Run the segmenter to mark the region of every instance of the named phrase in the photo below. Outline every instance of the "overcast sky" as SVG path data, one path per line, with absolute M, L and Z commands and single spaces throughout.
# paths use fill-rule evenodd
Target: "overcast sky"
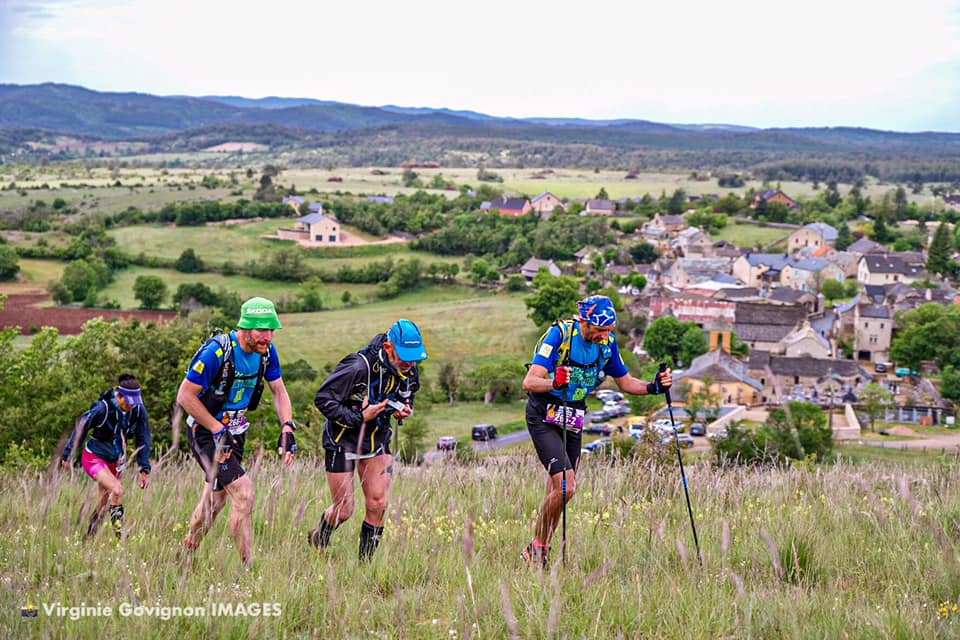
M 62 82 L 102 91 L 133 91 L 162 95 L 217 95 L 305 97 L 377 106 L 387 104 L 468 109 L 493 115 L 640 119 L 671 123 L 724 123 L 763 127 L 810 126 L 857 126 L 902 131 L 960 131 L 960 0 L 917 0 L 893 2 L 870 0 L 727 0 L 595 0 L 575 3 L 564 0 L 486 0 L 469 3 L 445 0 L 0 0 L 0 83 Z

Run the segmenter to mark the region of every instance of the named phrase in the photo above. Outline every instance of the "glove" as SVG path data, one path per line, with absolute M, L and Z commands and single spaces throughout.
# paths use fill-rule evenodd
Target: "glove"
M 286 452 L 297 453 L 298 449 L 295 436 L 293 432 L 282 432 L 279 436 L 277 445 L 278 449 L 278 454 L 282 455 Z
M 558 390 L 559 389 L 566 386 L 570 380 L 570 367 L 565 366 L 561 366 L 556 369 L 554 373 L 553 388 Z
M 234 444 L 234 438 L 232 433 L 225 427 L 220 433 L 214 435 L 214 439 L 217 444 L 217 449 L 218 453 L 223 454 L 229 452 L 231 452 Z

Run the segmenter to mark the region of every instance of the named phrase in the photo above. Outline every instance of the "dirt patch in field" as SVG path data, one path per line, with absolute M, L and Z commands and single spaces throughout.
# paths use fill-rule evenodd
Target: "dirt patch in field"
M 176 317 L 176 312 L 146 311 L 126 311 L 103 309 L 67 308 L 52 306 L 52 297 L 47 293 L 11 293 L 0 310 L 0 326 L 5 328 L 19 326 L 21 334 L 28 335 L 45 326 L 56 327 L 61 335 L 76 335 L 82 333 L 82 325 L 90 319 L 101 317 L 107 320 L 136 318 L 144 322 L 167 322 Z

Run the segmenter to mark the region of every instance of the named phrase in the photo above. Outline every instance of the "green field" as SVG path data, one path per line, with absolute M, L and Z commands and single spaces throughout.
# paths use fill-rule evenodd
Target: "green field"
M 172 304 L 172 296 L 181 284 L 203 283 L 215 291 L 222 289 L 238 293 L 241 299 L 257 296 L 268 296 L 276 301 L 296 299 L 303 289 L 300 283 L 266 281 L 244 276 L 224 276 L 212 273 L 188 274 L 166 269 L 155 269 L 139 267 L 132 267 L 115 273 L 115 279 L 100 294 L 102 298 L 117 301 L 122 309 L 138 309 L 139 303 L 133 294 L 133 286 L 137 277 L 148 275 L 158 276 L 167 284 L 169 295 L 164 301 L 164 309 Z M 341 297 L 344 291 L 350 291 L 353 300 L 361 304 L 376 298 L 377 285 L 355 284 L 326 284 L 319 286 L 324 308 L 343 307 Z
M 155 164 L 162 162 L 214 162 L 218 165 L 208 169 L 139 167 L 115 169 L 68 164 L 39 167 L 0 166 L 0 185 L 14 184 L 28 190 L 24 196 L 15 190 L 0 190 L 0 211 L 21 209 L 39 198 L 49 203 L 58 196 L 82 211 L 117 212 L 132 205 L 145 210 L 157 209 L 170 202 L 194 202 L 212 199 L 252 198 L 262 166 L 269 163 L 283 165 L 283 158 L 205 153 L 134 156 L 130 163 Z M 715 177 L 702 180 L 693 178 L 691 172 L 642 172 L 634 179 L 626 179 L 627 171 L 557 168 L 552 170 L 503 168 L 493 170 L 504 180 L 491 186 L 531 197 L 547 190 L 562 198 L 594 198 L 603 187 L 610 198 L 671 195 L 678 188 L 691 195 L 735 193 L 741 195 L 748 189 L 760 190 L 777 186 L 792 197 L 813 197 L 817 192 L 809 182 L 782 182 L 775 185 L 749 179 L 743 188 L 719 188 Z M 274 182 L 280 187 L 294 187 L 308 199 L 322 199 L 323 194 L 338 193 L 395 195 L 413 193 L 418 189 L 403 186 L 402 169 L 395 167 L 378 168 L 386 175 L 373 175 L 373 167 L 338 167 L 331 169 L 284 168 Z M 476 167 L 445 167 L 433 169 L 415 169 L 423 184 L 428 184 L 438 174 L 460 186 L 480 187 Z M 876 200 L 896 187 L 868 180 L 862 191 Z M 215 176 L 228 186 L 209 189 L 200 185 L 205 176 Z M 918 203 L 928 202 L 928 196 L 907 192 L 908 199 Z M 458 195 L 457 191 L 436 191 L 452 198 Z M 851 185 L 839 184 L 842 193 L 849 191 Z M 246 175 L 247 166 L 255 170 L 252 178 Z M 80 183 L 94 188 L 77 188 Z M 545 179 L 531 179 L 540 173 Z M 230 195 L 239 190 L 243 195 Z
M 171 225 L 138 225 L 113 229 L 109 233 L 125 251 L 133 255 L 143 254 L 168 259 L 177 259 L 187 248 L 192 248 L 199 257 L 206 262 L 218 265 L 228 261 L 238 265 L 295 247 L 295 242 L 264 238 L 275 234 L 278 228 L 291 228 L 291 219 L 271 219 L 262 221 L 228 225 L 210 225 L 199 227 L 178 227 Z M 388 255 L 395 259 L 418 259 L 425 263 L 461 263 L 462 259 L 456 256 L 442 256 L 410 250 L 404 243 L 379 246 L 371 255 L 360 255 L 353 257 L 338 257 L 341 252 L 322 249 L 308 250 L 305 258 L 308 264 L 332 272 L 344 265 L 355 267 L 374 261 L 384 260 Z
M 750 224 L 735 224 L 731 223 L 718 232 L 711 233 L 711 237 L 714 241 L 725 240 L 741 247 L 765 246 L 772 242 L 788 238 L 789 230 Z
M 57 261 L 29 259 L 20 259 L 19 262 L 21 269 L 20 274 L 25 281 L 42 285 L 60 280 L 66 263 Z M 2 286 L 0 286 L 0 291 L 2 291 Z
M 336 363 L 345 353 L 361 348 L 377 333 L 384 332 L 397 318 L 405 317 L 421 324 L 430 358 L 424 366 L 428 369 L 446 361 L 463 364 L 464 369 L 470 369 L 489 361 L 496 362 L 503 356 L 527 357 L 540 333 L 526 316 L 527 310 L 520 294 L 491 294 L 464 287 L 437 286 L 410 293 L 395 299 L 353 308 L 281 316 L 285 329 L 276 333 L 275 340 L 282 352 L 305 358 L 316 367 L 328 362 Z

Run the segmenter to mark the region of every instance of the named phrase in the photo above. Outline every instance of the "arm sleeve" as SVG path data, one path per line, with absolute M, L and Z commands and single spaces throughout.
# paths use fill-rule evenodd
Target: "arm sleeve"
M 562 340 L 562 330 L 557 326 L 552 326 L 549 331 L 535 352 L 531 364 L 542 366 L 549 372 L 555 371 L 557 360 L 557 352 Z
M 139 423 L 136 431 L 135 438 L 136 444 L 139 449 L 137 454 L 138 464 L 141 471 L 151 472 L 150 456 L 152 447 L 152 435 L 150 426 L 148 413 L 145 405 L 140 405 L 139 412 Z
M 91 424 L 102 422 L 105 417 L 106 408 L 99 400 L 91 409 L 83 413 L 78 419 L 61 455 L 61 459 L 68 460 L 76 443 L 77 449 L 81 449 L 91 428 Z
M 269 362 L 266 370 L 264 376 L 267 382 L 272 382 L 282 377 L 282 370 L 279 357 L 275 345 L 271 342 L 270 347 Z
M 319 389 L 315 397 L 315 405 L 331 422 L 348 427 L 359 427 L 363 424 L 362 407 L 357 400 L 349 398 L 357 380 L 359 374 L 366 375 L 364 364 L 364 371 L 359 371 L 356 362 L 359 356 L 342 360 Z

